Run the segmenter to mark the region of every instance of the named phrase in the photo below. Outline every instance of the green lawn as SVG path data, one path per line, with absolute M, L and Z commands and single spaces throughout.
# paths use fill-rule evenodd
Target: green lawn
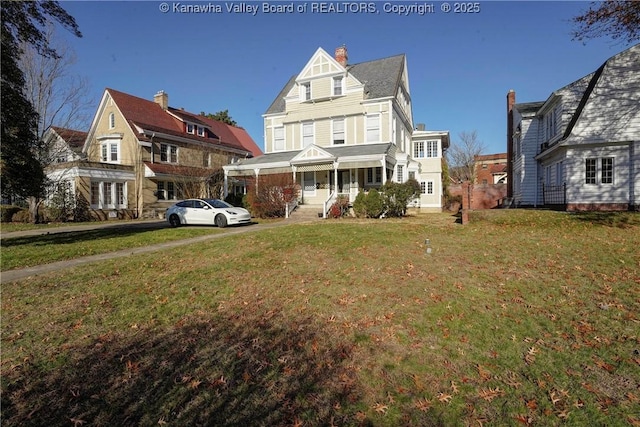
M 637 425 L 640 421 L 640 216 L 636 214 L 572 214 L 542 211 L 503 210 L 472 213 L 470 224 L 461 227 L 451 215 L 439 214 L 381 220 L 334 220 L 275 228 L 151 254 L 142 255 L 2 285 L 2 419 L 5 426 L 130 425 L 234 425 L 367 425 L 371 426 L 428 425 Z M 424 241 L 429 238 L 433 251 L 427 255 Z

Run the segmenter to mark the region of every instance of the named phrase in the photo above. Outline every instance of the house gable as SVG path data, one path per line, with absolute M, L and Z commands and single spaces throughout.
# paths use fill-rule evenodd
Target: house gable
M 291 164 L 293 165 L 297 164 L 321 162 L 333 162 L 336 158 L 327 151 L 317 146 L 312 144 L 304 149 L 299 153 L 291 160 Z
M 340 64 L 330 55 L 326 51 L 319 47 L 296 78 L 297 83 L 304 81 L 314 79 L 321 77 L 331 76 L 345 74 L 345 68 Z

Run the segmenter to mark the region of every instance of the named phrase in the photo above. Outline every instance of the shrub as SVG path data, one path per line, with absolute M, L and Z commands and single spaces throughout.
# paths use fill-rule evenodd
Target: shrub
M 240 207 L 244 207 L 243 198 L 244 200 L 244 195 L 230 194 L 228 194 L 226 198 L 224 200 L 228 203 L 234 206 Z
M 366 196 L 364 201 L 366 216 L 372 218 L 377 218 L 381 216 L 384 212 L 385 207 L 384 200 L 383 196 L 375 189 L 371 189 Z
M 0 205 L 0 221 L 3 222 L 11 222 L 14 215 L 22 209 L 21 207 L 12 205 Z
M 29 210 L 27 209 L 20 209 L 20 210 L 14 213 L 12 217 L 12 222 L 29 223 L 30 221 L 30 217 Z
M 347 196 L 342 195 L 337 197 L 337 199 L 330 208 L 329 213 L 330 218 L 339 218 L 347 215 L 349 207 L 349 200 Z
M 297 189 L 292 177 L 290 174 L 279 174 L 277 175 L 266 175 L 258 179 L 257 186 L 253 185 L 249 190 L 246 197 L 247 205 L 253 216 L 261 218 L 280 217 L 284 217 L 286 212 L 286 204 L 293 201 L 297 198 Z
M 366 217 L 366 203 L 365 205 L 366 193 L 362 190 L 360 190 L 353 203 L 353 209 L 356 216 L 357 217 L 361 218 L 362 217 Z
M 91 221 L 92 219 L 90 211 L 90 205 L 86 198 L 82 194 L 78 193 L 75 198 L 75 205 L 73 209 L 73 220 L 76 222 L 84 222 Z

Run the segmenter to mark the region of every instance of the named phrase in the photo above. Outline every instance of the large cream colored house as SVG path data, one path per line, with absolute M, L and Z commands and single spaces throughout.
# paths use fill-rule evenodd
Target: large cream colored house
M 84 143 L 82 160 L 56 164 L 47 173 L 52 180 L 71 182 L 71 189 L 86 200 L 94 216 L 101 219 L 131 217 L 161 217 L 168 206 L 179 200 L 189 197 L 221 197 L 223 187 L 216 188 L 216 182 L 223 183 L 222 166 L 242 158 L 263 154 L 244 129 L 168 106 L 168 94 L 161 91 L 156 94 L 152 101 L 107 88 L 103 95 Z
M 413 177 L 421 183 L 424 192 L 414 205 L 427 209 L 441 210 L 441 162 L 443 151 L 449 144 L 449 132 L 414 131 L 407 62 L 404 54 L 356 64 L 348 64 L 347 50 L 345 46 L 337 48 L 333 57 L 320 47 L 299 73 L 290 78 L 264 114 L 264 155 L 242 160 L 224 167 L 225 177 L 254 176 L 259 184 L 262 175 L 290 172 L 300 187 L 299 203 L 322 207 L 324 215 L 339 195 L 346 195 L 352 202 L 360 191 L 378 188 L 388 180 L 403 182 Z

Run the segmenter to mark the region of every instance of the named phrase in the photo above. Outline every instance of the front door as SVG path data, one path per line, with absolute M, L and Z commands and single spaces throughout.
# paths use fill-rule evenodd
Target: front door
M 349 170 L 342 170 L 344 171 L 339 171 L 338 180 L 338 188 L 339 188 L 338 192 L 342 194 L 346 194 L 350 193 L 350 187 L 351 183 L 350 172 Z

